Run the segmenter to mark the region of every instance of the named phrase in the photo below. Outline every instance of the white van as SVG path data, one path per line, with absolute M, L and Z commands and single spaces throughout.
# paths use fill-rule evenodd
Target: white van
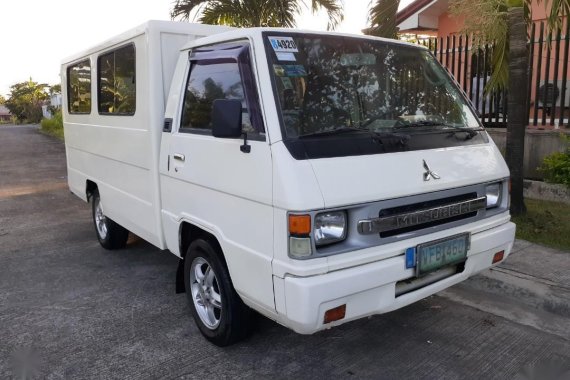
M 349 321 L 398 309 L 457 283 L 504 260 L 512 249 L 516 229 L 509 216 L 508 167 L 460 89 L 425 48 L 392 40 L 342 34 L 268 28 L 237 29 L 186 23 L 152 21 L 62 62 L 63 106 L 69 187 L 82 200 L 91 201 L 96 234 L 103 247 L 113 249 L 125 247 L 129 231 L 181 258 L 177 276 L 177 291 L 186 291 L 193 317 L 204 336 L 217 345 L 226 345 L 247 336 L 252 309 L 299 333 L 309 334 Z

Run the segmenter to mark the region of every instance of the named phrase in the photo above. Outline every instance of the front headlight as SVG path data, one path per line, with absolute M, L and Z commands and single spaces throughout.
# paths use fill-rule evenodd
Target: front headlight
M 496 207 L 498 206 L 500 201 L 502 188 L 501 183 L 495 183 L 486 186 L 486 190 L 487 208 L 491 208 Z
M 313 233 L 316 245 L 320 246 L 337 242 L 344 240 L 346 237 L 346 233 L 347 219 L 345 211 L 335 211 L 333 212 L 326 212 L 318 214 L 315 217 Z

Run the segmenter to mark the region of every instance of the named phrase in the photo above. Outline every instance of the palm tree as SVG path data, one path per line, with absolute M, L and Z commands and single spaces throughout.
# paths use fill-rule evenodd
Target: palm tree
M 523 163 L 524 159 L 524 148 L 526 127 L 528 123 L 527 108 L 529 97 L 527 85 L 528 81 L 528 65 L 529 57 L 527 41 L 527 24 L 524 16 L 525 12 L 523 6 L 509 7 L 507 21 L 508 29 L 508 68 L 507 72 L 509 93 L 508 102 L 508 110 L 506 150 L 505 158 L 511 174 L 511 205 L 510 209 L 513 216 L 526 213 L 526 208 L 523 195 L 524 183 Z M 503 50 L 503 56 L 507 53 Z
M 397 38 L 398 29 L 396 23 L 396 15 L 400 4 L 400 0 L 377 0 L 375 4 L 374 3 L 369 11 L 369 20 L 370 26 L 367 30 L 367 34 L 388 38 Z
M 551 5 L 550 11 L 548 15 L 548 23 L 550 30 L 560 30 L 562 27 L 562 15 L 570 16 L 570 0 L 551 0 L 545 0 L 545 8 L 548 10 L 549 5 Z M 538 0 L 539 2 L 542 0 Z
M 189 20 L 191 14 L 200 15 L 198 21 L 207 24 L 227 25 L 238 27 L 256 27 L 260 26 L 279 27 L 296 27 L 295 18 L 301 11 L 303 6 L 307 7 L 307 0 L 176 0 L 174 7 L 171 12 L 172 19 L 179 18 L 185 20 Z M 342 0 L 311 0 L 310 7 L 313 14 L 321 9 L 326 10 L 329 19 L 327 29 L 333 29 L 343 20 L 342 5 Z

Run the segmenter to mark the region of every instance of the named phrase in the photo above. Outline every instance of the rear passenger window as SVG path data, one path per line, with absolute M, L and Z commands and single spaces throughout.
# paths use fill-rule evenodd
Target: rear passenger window
M 98 110 L 100 114 L 127 115 L 134 115 L 136 107 L 136 90 L 135 61 L 135 48 L 132 44 L 99 56 L 97 61 L 98 71 Z
M 181 122 L 180 131 L 185 132 L 195 131 L 196 132 L 202 131 L 211 132 L 212 128 L 211 115 L 214 100 L 219 99 L 236 99 L 242 101 L 242 127 L 244 132 L 254 132 L 250 119 L 244 95 L 244 90 L 238 64 L 234 62 L 223 61 L 216 63 L 209 61 L 202 62 L 198 61 L 193 63 L 187 85 Z
M 91 68 L 89 59 L 70 66 L 67 69 L 67 96 L 68 112 L 71 114 L 89 114 L 91 111 Z

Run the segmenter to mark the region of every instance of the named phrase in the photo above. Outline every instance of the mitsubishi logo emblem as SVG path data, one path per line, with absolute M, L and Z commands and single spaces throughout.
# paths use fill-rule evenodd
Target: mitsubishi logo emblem
M 430 168 L 425 160 L 423 160 L 423 165 L 426 171 L 425 173 L 424 171 L 423 177 L 424 181 L 428 181 L 432 178 L 436 180 L 441 178 L 440 177 L 440 176 L 436 173 L 430 169 Z

